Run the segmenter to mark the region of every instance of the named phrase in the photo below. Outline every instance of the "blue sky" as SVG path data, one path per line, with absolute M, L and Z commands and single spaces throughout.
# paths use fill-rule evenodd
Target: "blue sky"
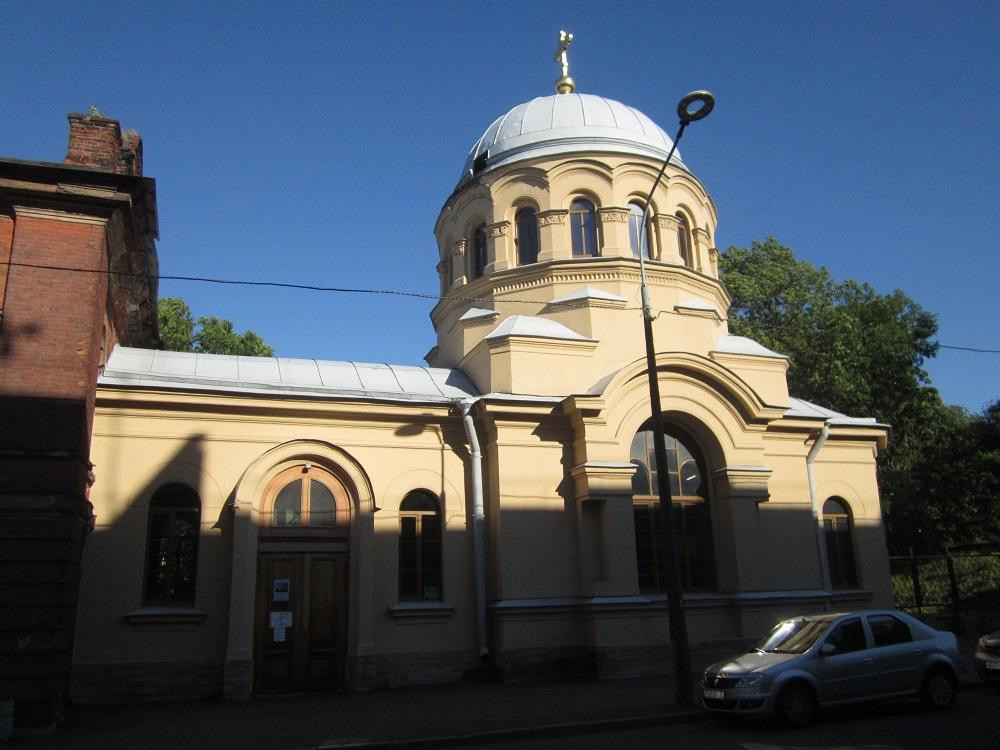
M 0 2 L 0 155 L 60 162 L 66 149 L 66 113 L 95 106 L 144 137 L 146 175 L 158 180 L 161 273 L 436 293 L 434 221 L 459 176 L 468 149 L 493 120 L 521 101 L 550 93 L 558 69 L 551 59 L 560 27 L 574 32 L 570 69 L 579 89 L 637 106 L 673 134 L 675 101 L 694 88 L 710 88 L 719 100 L 714 114 L 689 129 L 680 147 L 686 162 L 709 189 L 720 211 L 717 246 L 746 245 L 770 235 L 837 277 L 868 281 L 883 293 L 899 287 L 939 316 L 941 344 L 1000 350 L 997 307 L 1000 254 L 996 184 L 1000 171 L 1000 5 L 994 2 L 660 2 L 487 3 L 472 2 L 288 3 L 260 2 Z M 160 295 L 185 297 L 196 315 L 215 314 L 261 334 L 282 355 L 418 365 L 434 342 L 429 300 L 402 296 L 317 293 L 164 281 Z M 945 400 L 977 411 L 1000 396 L 1000 355 L 944 349 L 927 367 Z

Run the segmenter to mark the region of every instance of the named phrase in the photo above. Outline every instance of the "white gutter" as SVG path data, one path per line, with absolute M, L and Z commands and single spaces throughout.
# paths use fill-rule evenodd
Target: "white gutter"
M 489 651 L 487 626 L 486 587 L 486 565 L 484 531 L 485 523 L 482 469 L 482 456 L 476 430 L 470 414 L 476 400 L 462 400 L 457 402 L 461 407 L 465 429 L 470 448 L 472 477 L 472 507 L 477 628 L 479 652 L 481 657 L 485 656 Z
M 825 539 L 825 531 L 820 518 L 820 509 L 813 466 L 815 460 L 827 440 L 832 419 L 826 419 L 815 441 L 806 458 L 806 464 L 810 496 L 812 517 L 815 533 L 819 567 L 821 574 L 822 588 L 828 592 L 832 590 Z

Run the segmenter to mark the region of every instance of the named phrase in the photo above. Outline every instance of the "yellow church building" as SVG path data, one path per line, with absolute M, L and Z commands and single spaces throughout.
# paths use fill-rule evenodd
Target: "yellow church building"
M 89 494 L 96 520 L 84 547 L 70 694 L 77 701 L 206 696 L 341 688 L 351 690 L 455 680 L 484 667 L 511 680 L 540 673 L 614 677 L 671 671 L 663 520 L 658 507 L 640 292 L 640 255 L 648 279 L 673 509 L 674 535 L 695 668 L 768 629 L 778 617 L 811 611 L 892 605 L 874 458 L 889 430 L 874 420 L 844 416 L 788 394 L 786 357 L 727 330 L 730 297 L 719 277 L 715 205 L 701 182 L 676 152 L 654 194 L 648 194 L 673 142 L 646 114 L 610 98 L 574 92 L 572 84 L 514 107 L 491 123 L 475 142 L 434 226 L 439 256 L 423 262 L 440 277 L 440 299 L 430 315 L 437 338 L 423 366 L 180 353 L 117 346 L 98 377 L 90 454 L 97 478 Z

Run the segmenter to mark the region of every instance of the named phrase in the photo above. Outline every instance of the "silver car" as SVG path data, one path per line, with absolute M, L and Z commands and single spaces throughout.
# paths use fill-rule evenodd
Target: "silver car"
M 734 715 L 774 716 L 796 726 L 805 726 L 815 719 L 820 707 L 917 694 L 936 709 L 953 706 L 963 663 L 954 634 L 934 629 L 904 613 L 893 611 L 867 611 L 850 613 L 829 613 L 792 618 L 779 623 L 770 634 L 745 654 L 712 665 L 704 672 L 700 694 L 705 708 Z
M 991 683 L 1000 688 L 1000 628 L 988 634 L 983 636 L 978 640 L 974 657 L 974 663 L 977 674 L 983 680 Z

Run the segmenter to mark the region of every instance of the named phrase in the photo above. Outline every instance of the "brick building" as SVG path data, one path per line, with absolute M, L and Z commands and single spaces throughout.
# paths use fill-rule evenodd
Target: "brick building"
M 69 150 L 63 165 L 0 159 L 0 441 L 0 695 L 16 699 L 18 724 L 50 724 L 60 717 L 67 693 L 83 543 L 93 514 L 88 495 L 93 479 L 90 450 L 98 373 L 114 345 L 149 347 L 156 344 L 156 210 L 154 181 L 142 177 L 142 145 L 137 134 L 122 134 L 117 121 L 95 114 L 70 114 Z

